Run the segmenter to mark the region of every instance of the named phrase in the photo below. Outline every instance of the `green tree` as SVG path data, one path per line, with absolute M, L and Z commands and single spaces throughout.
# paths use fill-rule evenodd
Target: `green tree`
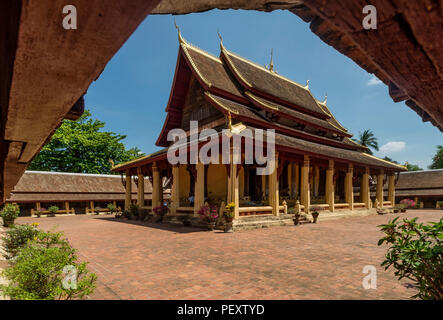
M 373 153 L 371 149 L 371 148 L 377 151 L 379 150 L 378 141 L 378 140 L 370 129 L 368 129 L 361 132 L 359 132 L 359 136 L 358 139 L 353 139 L 353 140 L 361 145 L 365 146 L 369 148 L 366 152 L 372 155 Z
M 430 166 L 429 165 L 429 169 L 443 169 L 443 147 L 442 145 L 438 145 L 437 147 L 437 151 L 432 160 L 432 162 Z
M 385 160 L 398 164 L 399 164 L 399 162 L 390 158 L 387 156 L 386 156 L 382 159 Z
M 64 120 L 61 126 L 57 129 L 49 143 L 45 145 L 29 166 L 29 170 L 87 173 L 104 174 L 110 173 L 111 165 L 110 160 L 119 163 L 129 161 L 139 157 L 143 155 L 138 148 L 132 148 L 127 150 L 121 141 L 127 137 L 124 135 L 120 135 L 110 132 L 101 130 L 105 125 L 105 123 L 96 119 L 93 119 L 89 110 L 85 110 L 84 114 L 76 121 Z
M 409 164 L 406 164 L 406 166 L 409 172 L 410 171 L 419 171 L 424 170 L 417 165 L 411 164 L 407 163 Z

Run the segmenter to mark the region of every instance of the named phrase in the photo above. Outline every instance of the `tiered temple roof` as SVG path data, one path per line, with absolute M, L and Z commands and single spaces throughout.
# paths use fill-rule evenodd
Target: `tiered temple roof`
M 171 129 L 183 127 L 184 118 L 183 113 L 190 92 L 195 87 L 191 84 L 194 78 L 200 86 L 196 93 L 220 113 L 220 118 L 231 116 L 233 122 L 240 122 L 252 128 L 276 129 L 276 145 L 298 152 L 354 163 L 404 172 L 405 167 L 363 153 L 367 148 L 351 140 L 352 135 L 333 116 L 325 101 L 318 101 L 311 93 L 308 84 L 304 86 L 282 76 L 274 71 L 254 63 L 229 51 L 220 42 L 220 56 L 218 57 L 192 45 L 183 39 L 179 33 L 180 44 L 175 74 L 168 104 L 166 108 L 167 116 L 162 130 L 156 144 L 163 147 L 168 147 L 167 135 Z M 158 157 L 165 157 L 165 151 L 160 151 L 155 156 L 150 155 L 139 160 L 117 166 L 113 169 L 120 171 L 140 163 L 153 161 Z M 227 122 L 222 122 L 216 128 L 227 128 Z

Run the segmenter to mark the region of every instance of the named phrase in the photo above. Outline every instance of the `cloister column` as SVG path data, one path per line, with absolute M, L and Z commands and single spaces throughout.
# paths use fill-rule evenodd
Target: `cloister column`
M 180 177 L 179 172 L 180 166 L 175 164 L 172 168 L 172 175 L 173 179 L 171 191 L 171 214 L 176 214 L 176 211 L 179 206 L 179 195 L 180 197 L 179 191 L 179 187 L 180 183 L 179 179 Z
M 293 163 L 289 162 L 288 165 L 287 175 L 288 187 L 288 195 L 291 196 L 292 194 L 293 185 L 292 176 L 292 171 Z
M 305 213 L 309 212 L 310 201 L 309 172 L 310 161 L 308 155 L 304 155 L 304 161 L 301 168 L 301 181 L 300 192 L 301 204 L 304 205 L 305 209 Z
M 205 171 L 204 164 L 200 162 L 196 163 L 196 168 L 197 176 L 195 180 L 195 184 L 194 203 L 194 215 L 197 215 L 198 210 L 203 206 L 204 202 L 204 191 Z
M 300 179 L 299 175 L 300 171 L 299 165 L 297 162 L 295 165 L 295 173 L 293 173 L 294 178 L 295 182 L 294 198 L 295 197 L 297 198 L 300 194 L 300 188 L 299 183 Z
M 316 198 L 319 194 L 319 188 L 320 174 L 320 170 L 318 166 L 315 166 L 314 169 L 314 195 Z
M 264 199 L 266 196 L 266 185 L 267 177 L 266 175 L 262 175 L 261 177 L 262 181 L 261 189 L 263 197 Z
M 383 208 L 383 182 L 384 174 L 383 170 L 380 170 L 377 176 L 376 196 L 377 201 L 378 200 L 380 208 Z
M 137 197 L 137 203 L 139 207 L 145 206 L 144 205 L 144 176 L 141 170 L 141 167 L 138 167 L 137 170 L 138 182 Z
M 329 164 L 327 169 L 326 172 L 326 182 L 325 193 L 326 203 L 327 203 L 329 207 L 329 211 L 333 212 L 334 210 L 334 197 L 335 199 L 334 184 L 333 180 L 334 172 L 334 162 L 333 160 L 329 160 Z
M 349 164 L 346 172 L 345 181 L 345 198 L 350 210 L 353 210 L 353 206 L 354 200 L 353 201 L 354 196 L 353 189 L 353 165 Z
M 393 173 L 391 173 L 388 177 L 388 199 L 391 203 L 391 207 L 395 205 L 395 177 Z
M 125 210 L 129 210 L 130 204 L 131 204 L 132 188 L 132 184 L 130 172 L 129 170 L 126 170 L 125 175 L 125 187 L 126 191 L 125 196 Z
M 160 197 L 160 193 L 162 193 L 161 187 L 160 174 L 159 168 L 157 166 L 155 162 L 154 162 L 152 166 L 152 209 L 159 206 L 161 203 Z
M 365 203 L 365 208 L 368 209 L 370 208 L 370 203 L 369 184 L 369 168 L 365 168 L 365 171 L 362 176 L 361 181 L 360 190 L 361 202 Z
M 278 172 L 278 154 L 276 151 L 275 155 L 275 159 L 269 161 L 274 161 L 274 170 L 269 176 L 269 192 L 270 206 L 272 207 L 272 211 L 274 215 L 279 216 L 279 193 Z
M 238 161 L 239 157 L 241 158 L 240 150 L 239 147 L 234 148 L 231 144 L 230 151 L 230 163 L 229 167 L 228 188 L 228 196 L 227 203 L 233 202 L 235 204 L 234 211 L 234 219 L 239 219 L 239 185 L 238 164 L 233 163 Z

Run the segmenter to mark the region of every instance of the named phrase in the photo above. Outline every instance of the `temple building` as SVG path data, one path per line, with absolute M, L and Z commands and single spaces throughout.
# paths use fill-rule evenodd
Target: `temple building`
M 301 85 L 278 74 L 274 69 L 272 59 L 269 66 L 264 67 L 254 63 L 226 49 L 221 39 L 219 56 L 212 55 L 190 44 L 182 38 L 179 31 L 179 50 L 171 92 L 166 109 L 167 115 L 156 145 L 165 148 L 147 156 L 113 167 L 113 171 L 126 175 L 126 207 L 128 207 L 132 192 L 131 177 L 135 177 L 140 181 L 146 177 L 152 182 L 152 204 L 148 205 L 144 196 L 143 188 L 138 188 L 138 204 L 142 207 L 154 207 L 163 203 L 161 185 L 162 177 L 172 178 L 170 206 L 171 215 L 195 214 L 205 202 L 223 207 L 226 203 L 235 202 L 235 220 L 261 215 L 278 216 L 288 213 L 298 200 L 306 213 L 314 205 L 323 209 L 325 215 L 339 211 L 367 211 L 374 207 L 392 207 L 395 201 L 395 182 L 399 172 L 406 171 L 406 167 L 363 153 L 367 148 L 351 140 L 352 134 L 338 122 L 329 109 L 326 100 L 320 102 L 310 93 L 309 84 Z M 245 158 L 246 142 L 241 145 L 241 163 L 233 165 L 220 163 L 170 164 L 167 153 L 173 142 L 168 140 L 168 134 L 172 129 L 181 128 L 190 136 L 190 121 L 198 121 L 199 131 L 210 128 L 215 129 L 220 136 L 223 130 L 229 130 L 234 135 L 245 129 L 255 132 L 259 129 L 275 129 L 275 153 L 272 161 L 276 169 L 268 175 L 258 175 L 256 169 L 264 164 L 258 162 L 246 163 Z M 371 198 L 370 186 L 376 184 L 376 195 Z M 232 160 L 235 146 L 232 142 L 228 153 Z M 383 187 L 385 180 L 389 186 L 386 192 Z M 357 195 L 354 188 L 362 191 Z

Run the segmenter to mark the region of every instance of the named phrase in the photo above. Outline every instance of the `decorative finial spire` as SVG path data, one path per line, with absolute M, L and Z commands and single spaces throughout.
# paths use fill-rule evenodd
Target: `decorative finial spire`
M 309 89 L 309 84 L 310 80 L 307 80 L 305 87 L 305 89 Z
M 217 29 L 217 33 L 220 40 L 220 47 L 222 51 L 223 48 L 223 40 L 221 35 L 219 31 Z
M 175 17 L 174 19 L 174 23 L 175 27 L 178 31 L 178 35 L 179 43 L 183 43 L 185 42 L 181 35 L 181 33 L 180 29 L 177 24 L 176 21 Z
M 271 50 L 271 57 L 270 61 L 269 68 L 270 71 L 274 71 L 273 55 L 273 47 Z
M 327 102 L 327 92 L 325 95 L 324 101 L 322 102 L 325 106 Z

